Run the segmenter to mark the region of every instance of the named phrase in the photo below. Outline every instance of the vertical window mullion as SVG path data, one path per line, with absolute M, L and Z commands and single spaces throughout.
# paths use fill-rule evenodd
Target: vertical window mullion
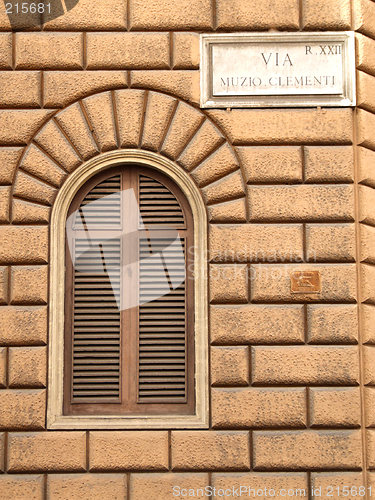
M 122 382 L 124 395 L 122 405 L 127 410 L 131 410 L 134 406 L 136 395 L 137 365 L 136 363 L 137 349 L 137 338 L 138 322 L 137 309 L 138 275 L 137 268 L 138 264 L 137 235 L 137 203 L 137 173 L 135 169 L 125 169 L 122 174 L 123 183 L 122 192 L 123 231 L 122 240 L 123 253 L 122 272 L 122 288 L 123 292 L 121 317 L 122 327 L 121 325 L 122 345 L 123 350 L 122 359 L 123 367 Z M 132 189 L 135 197 L 132 196 L 131 191 Z

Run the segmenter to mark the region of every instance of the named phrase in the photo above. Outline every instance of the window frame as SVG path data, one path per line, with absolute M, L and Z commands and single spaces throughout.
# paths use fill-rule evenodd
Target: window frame
M 208 364 L 208 308 L 207 285 L 207 218 L 206 209 L 200 192 L 191 178 L 180 166 L 158 154 L 141 150 L 119 150 L 103 154 L 83 164 L 70 175 L 58 193 L 52 212 L 50 226 L 50 274 L 49 329 L 49 371 L 47 425 L 47 429 L 121 429 L 144 428 L 149 429 L 208 428 L 208 395 L 209 387 Z M 63 401 L 64 379 L 63 374 L 65 349 L 64 345 L 65 241 L 65 224 L 70 206 L 77 193 L 91 178 L 103 171 L 126 164 L 134 164 L 155 170 L 170 179 L 182 192 L 188 201 L 194 222 L 194 304 L 195 326 L 194 330 L 195 348 L 194 358 L 195 368 L 195 414 L 152 415 L 148 413 L 133 415 L 63 415 Z

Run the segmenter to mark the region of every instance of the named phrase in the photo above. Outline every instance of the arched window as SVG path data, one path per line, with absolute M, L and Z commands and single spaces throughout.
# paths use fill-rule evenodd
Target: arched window
M 172 163 L 153 154 L 144 152 L 150 161 L 117 161 L 108 166 L 106 160 L 84 164 L 60 191 L 53 211 L 51 224 L 51 273 L 49 391 L 48 428 L 157 428 L 206 427 L 208 390 L 207 359 L 206 257 L 205 253 L 206 231 L 205 211 L 193 182 Z M 170 176 L 167 166 L 171 165 L 184 182 L 176 182 L 176 175 Z M 103 157 L 117 155 L 111 152 Z
M 64 414 L 73 414 L 172 413 L 194 413 L 194 316 L 192 306 L 194 300 L 193 267 L 194 261 L 193 218 L 187 201 L 181 190 L 164 175 L 153 170 L 135 165 L 115 168 L 103 172 L 93 178 L 79 190 L 70 207 L 67 222 L 65 321 Z

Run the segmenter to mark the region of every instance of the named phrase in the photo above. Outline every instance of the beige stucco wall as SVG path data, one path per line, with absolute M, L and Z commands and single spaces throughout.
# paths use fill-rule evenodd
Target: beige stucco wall
M 0 499 L 40 499 L 160 499 L 173 498 L 172 485 L 194 488 L 211 484 L 219 488 L 242 484 L 265 488 L 373 485 L 375 478 L 375 343 L 375 4 L 374 0 L 81 0 L 70 12 L 45 24 L 42 31 L 11 32 L 3 4 L 0 10 L 0 450 Z M 209 218 L 210 381 L 210 430 L 46 431 L 46 406 L 48 331 L 49 216 L 59 188 L 82 163 L 104 152 L 126 148 L 148 149 L 175 162 L 190 175 L 201 191 Z M 199 110 L 199 32 L 276 30 L 357 30 L 358 105 L 356 109 L 283 109 Z M 291 295 L 290 272 L 294 270 L 320 270 L 323 288 L 321 295 Z

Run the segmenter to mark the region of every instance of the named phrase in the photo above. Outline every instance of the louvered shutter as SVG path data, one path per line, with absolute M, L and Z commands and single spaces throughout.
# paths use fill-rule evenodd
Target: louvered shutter
M 139 312 L 139 380 L 138 397 L 140 402 L 152 402 L 185 401 L 186 397 L 186 301 L 185 284 L 186 278 L 185 249 L 185 239 L 176 231 L 169 236 L 171 226 L 176 228 L 184 227 L 184 217 L 182 209 L 175 196 L 167 187 L 156 180 L 140 175 L 139 196 L 141 222 L 144 226 L 157 227 L 163 235 L 140 239 L 140 265 L 139 288 L 140 303 Z
M 120 228 L 121 220 L 121 177 L 117 175 L 98 184 L 84 198 L 75 217 L 74 226 L 76 234 L 74 241 L 73 301 L 72 400 L 81 402 L 119 400 L 120 394 L 120 311 L 118 305 L 120 293 L 121 267 L 121 238 L 106 240 L 94 231 L 109 227 Z
M 68 222 L 67 268 L 65 384 L 64 409 L 66 413 L 87 414 L 100 413 L 107 414 L 188 413 L 194 411 L 194 365 L 193 308 L 188 309 L 188 302 L 193 300 L 192 274 L 186 272 L 192 261 L 187 248 L 192 245 L 192 217 L 181 192 L 169 179 L 146 168 L 132 167 L 115 167 L 108 174 L 103 173 L 80 190 L 71 206 Z M 127 303 L 126 297 L 136 301 Z

